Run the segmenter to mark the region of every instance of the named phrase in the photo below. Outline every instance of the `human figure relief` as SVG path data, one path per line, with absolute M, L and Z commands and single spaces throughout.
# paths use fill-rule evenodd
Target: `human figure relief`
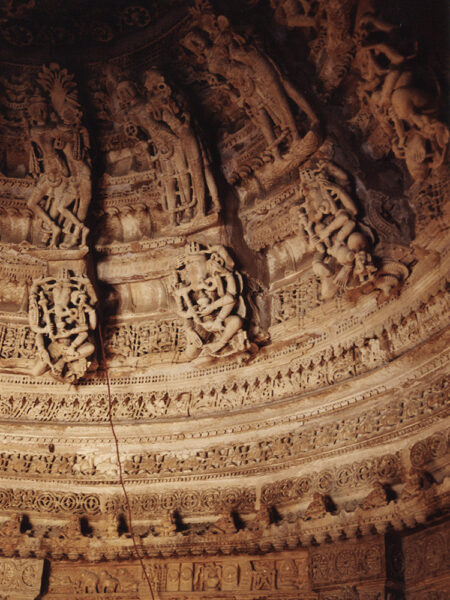
M 81 112 L 74 88 L 73 77 L 54 63 L 48 67 L 44 67 L 37 79 L 39 86 L 28 101 L 28 134 L 31 146 L 30 171 L 36 179 L 36 185 L 28 201 L 28 207 L 36 218 L 41 221 L 43 230 L 42 242 L 51 248 L 72 248 L 86 245 L 88 230 L 84 223 L 91 197 L 91 171 L 88 157 L 89 141 L 87 130 L 81 123 Z M 47 92 L 48 97 L 44 96 L 43 91 Z
M 304 520 L 311 520 L 320 518 L 325 517 L 328 511 L 327 500 L 326 496 L 318 492 L 314 492 L 313 499 L 306 508 L 304 516 Z
M 37 178 L 37 184 L 29 202 L 32 212 L 40 218 L 49 233 L 49 247 L 57 247 L 68 248 L 78 244 L 85 245 L 88 229 L 83 225 L 90 199 L 90 169 L 87 163 L 87 150 L 89 145 L 87 131 L 80 124 L 81 115 L 78 103 L 74 96 L 72 79 L 65 70 L 60 70 L 57 65 L 51 65 L 49 69 L 44 68 L 38 78 L 42 88 L 49 91 L 52 106 L 58 115 L 60 121 L 54 122 L 54 113 L 49 119 L 49 103 L 39 90 L 30 98 L 28 111 L 29 117 L 29 136 L 32 146 L 31 171 Z
M 317 67 L 318 75 L 326 92 L 330 92 L 337 88 L 347 73 L 353 61 L 355 50 L 355 45 L 352 34 L 352 20 L 351 16 L 354 0 L 322 0 L 319 4 L 316 20 L 317 36 L 310 44 L 311 56 Z
M 157 528 L 157 534 L 164 537 L 176 535 L 177 531 L 177 520 L 175 512 L 172 510 L 167 510 L 162 517 L 160 525 Z
M 200 31 L 191 31 L 183 41 L 184 46 L 196 55 L 198 61 L 206 65 L 210 73 L 221 76 L 229 85 L 235 100 L 262 131 L 267 143 L 267 150 L 276 158 L 280 158 L 287 146 L 290 150 L 295 145 L 297 150 L 308 155 L 317 147 L 317 136 L 310 130 L 301 141 L 294 115 L 289 104 L 289 97 L 306 116 L 311 128 L 318 126 L 318 119 L 307 101 L 283 75 L 275 64 L 264 54 L 233 31 L 227 18 L 222 15 L 215 17 L 208 3 L 198 2 L 192 12 L 198 23 Z
M 32 371 L 33 375 L 42 375 L 48 368 L 56 379 L 70 383 L 75 381 L 84 375 L 89 365 L 88 358 L 95 352 L 95 346 L 89 339 L 89 332 L 96 329 L 97 319 L 95 311 L 96 296 L 88 277 L 67 275 L 63 277 L 57 278 L 48 277 L 34 281 L 30 291 L 29 306 L 29 320 L 32 331 L 36 333 L 36 341 L 38 353 L 38 359 Z
M 176 226 L 191 222 L 195 217 L 206 215 L 211 208 L 217 213 L 220 208 L 217 188 L 205 149 L 191 121 L 190 115 L 182 106 L 160 72 L 154 69 L 147 71 L 144 76 L 144 85 L 145 93 L 140 93 L 137 85 L 122 74 L 110 69 L 108 77 L 113 97 L 109 105 L 115 120 L 120 123 L 125 133 L 133 143 L 132 154 L 144 170 L 155 169 L 156 180 L 163 193 L 163 206 L 169 215 L 171 225 Z
M 222 246 L 201 247 L 196 243 L 191 243 L 176 270 L 172 288 L 175 297 L 178 314 L 184 318 L 186 326 L 187 347 L 184 356 L 188 361 L 198 357 L 211 357 L 225 356 L 246 351 L 252 347 L 243 328 L 246 315 L 246 308 L 242 294 L 243 290 L 242 276 L 234 267 L 234 262 Z
M 314 2 L 310 0 L 270 0 L 270 4 L 274 12 L 275 21 L 289 28 L 299 28 L 316 27 L 316 10 L 314 10 Z
M 284 27 L 304 30 L 309 43 L 311 60 L 315 63 L 318 76 L 326 92 L 330 92 L 337 88 L 348 71 L 354 58 L 355 46 L 352 34 L 352 11 L 355 0 L 270 0 L 275 20 Z
M 321 294 L 325 299 L 335 295 L 339 287 L 348 287 L 352 278 L 360 285 L 372 279 L 376 271 L 369 250 L 370 241 L 366 235 L 357 230 L 357 207 L 350 194 L 348 178 L 344 171 L 329 161 L 321 160 L 300 171 L 301 190 L 305 200 L 299 211 L 300 224 L 308 236 L 310 245 L 316 253 L 312 269 L 322 282 Z
M 394 44 L 396 27 L 379 18 L 369 1 L 362 5 L 356 27 L 356 34 L 358 41 L 358 50 L 356 56 L 356 64 L 362 76 L 358 91 L 361 103 L 361 111 L 373 116 L 375 122 L 366 145 L 374 158 L 379 158 L 391 150 L 397 158 L 404 159 L 411 176 L 416 181 L 424 180 L 431 171 L 442 166 L 447 155 L 450 138 L 449 128 L 438 118 L 438 105 L 439 93 L 433 94 L 417 85 L 413 66 L 410 60 L 415 57 L 416 51 L 408 55 L 403 53 L 396 48 Z
M 14 540 L 20 535 L 21 531 L 22 515 L 18 513 L 13 513 L 10 518 L 0 524 L 0 537 L 8 538 Z
M 174 150 L 178 153 L 176 159 L 179 164 L 181 196 L 186 199 L 184 204 L 190 204 L 191 194 L 195 201 L 195 212 L 206 215 L 206 196 L 209 192 L 214 210 L 218 212 L 220 208 L 217 186 L 201 140 L 194 130 L 190 115 L 182 106 L 160 72 L 155 69 L 146 72 L 144 78 L 144 85 L 147 92 L 150 113 L 155 120 L 168 127 L 175 137 L 176 141 Z M 176 213 L 184 213 L 183 203 L 179 206 L 175 206 L 168 208 L 174 222 L 181 219 Z
M 197 564 L 193 581 L 193 589 L 200 591 L 209 591 L 220 590 L 222 581 L 222 566 L 215 563 L 204 563 L 202 564 Z

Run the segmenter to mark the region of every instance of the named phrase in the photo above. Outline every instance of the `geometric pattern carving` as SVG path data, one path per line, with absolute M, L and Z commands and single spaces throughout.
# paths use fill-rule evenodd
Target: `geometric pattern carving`
M 34 600 L 40 592 L 44 561 L 31 559 L 18 559 L 0 558 L 0 598 L 6 598 L 9 600 Z

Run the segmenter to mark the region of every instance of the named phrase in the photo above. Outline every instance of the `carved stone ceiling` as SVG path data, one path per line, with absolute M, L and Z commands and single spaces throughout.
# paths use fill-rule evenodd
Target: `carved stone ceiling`
M 73 0 L 62 2 L 58 0 L 5 0 L 0 8 L 0 30 L 2 41 L 6 46 L 11 46 L 17 49 L 32 49 L 58 48 L 60 52 L 62 48 L 82 44 L 86 47 L 108 47 L 122 38 L 134 36 L 144 29 L 153 25 L 184 4 L 181 0 L 148 0 L 132 2 L 127 0 L 99 0 L 92 2 L 85 0 Z
M 374 600 L 384 598 L 444 599 L 448 585 L 449 433 L 448 402 L 449 130 L 442 116 L 448 73 L 431 39 L 441 40 L 441 2 L 425 17 L 422 7 L 365 0 L 254 0 L 246 2 L 22 1 L 1 3 L 0 18 L 0 598 L 136 600 L 142 598 Z

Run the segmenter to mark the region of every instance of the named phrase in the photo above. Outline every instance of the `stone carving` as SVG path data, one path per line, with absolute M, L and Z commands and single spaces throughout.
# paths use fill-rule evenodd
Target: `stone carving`
M 177 532 L 177 523 L 176 514 L 171 509 L 165 513 L 157 530 L 158 534 L 165 537 L 168 536 L 174 536 Z
M 74 513 L 78 515 L 95 515 L 100 511 L 101 505 L 100 497 L 96 494 L 91 494 L 67 492 L 54 492 L 40 491 L 33 489 L 23 489 L 17 488 L 14 490 L 0 489 L 0 506 L 7 509 L 21 511 L 25 512 L 31 510 L 41 513 Z
M 206 149 L 181 97 L 171 89 L 161 72 L 154 69 L 146 71 L 143 76 L 143 91 L 123 73 L 110 68 L 106 85 L 110 95 L 96 91 L 96 96 L 105 108 L 104 114 L 121 128 L 124 146 L 119 150 L 111 150 L 112 173 L 122 174 L 121 169 L 150 172 L 149 180 L 154 179 L 162 207 L 168 215 L 168 227 L 191 226 L 193 219 L 197 222 L 209 212 L 217 213 L 220 209 L 217 188 Z M 125 222 L 125 216 L 119 212 L 121 222 Z
M 42 375 L 48 368 L 54 377 L 62 381 L 74 382 L 84 375 L 89 365 L 88 360 L 95 351 L 95 346 L 89 339 L 89 332 L 95 330 L 97 323 L 95 310 L 96 296 L 92 285 L 87 277 L 74 275 L 67 273 L 65 277 L 54 278 L 50 277 L 40 279 L 34 282 L 30 290 L 29 305 L 29 313 L 30 327 L 36 335 L 36 344 L 38 351 L 38 358 L 32 370 L 33 375 Z
M 104 518 L 101 519 L 96 522 L 95 532 L 99 538 L 114 539 L 118 537 L 119 533 L 119 524 L 118 515 L 113 513 L 107 513 Z
M 73 80 L 73 76 L 53 62 L 49 67 L 44 67 L 36 79 L 39 86 L 28 100 L 29 130 L 29 138 L 31 146 L 31 172 L 36 178 L 36 183 L 27 205 L 34 217 L 42 223 L 41 243 L 52 248 L 73 248 L 86 245 L 88 230 L 84 224 L 91 197 L 91 170 L 88 156 L 89 140 L 87 130 L 81 123 L 82 115 Z M 57 115 L 58 121 L 56 125 L 49 120 L 51 110 Z
M 65 543 L 68 541 L 76 541 L 80 539 L 82 535 L 80 525 L 80 520 L 79 516 L 71 516 L 69 520 L 62 526 L 56 530 L 57 537 Z
M 215 598 L 234 598 L 251 593 L 259 595 L 263 593 L 282 594 L 291 594 L 285 598 L 292 598 L 298 587 L 298 583 L 307 578 L 307 558 L 305 550 L 297 550 L 292 559 L 281 559 L 273 553 L 265 557 L 253 556 L 211 559 L 206 556 L 199 560 L 185 559 L 165 561 L 145 560 L 145 568 L 150 576 L 155 593 L 162 594 L 175 599 L 208 597 Z M 106 569 L 94 564 L 81 568 L 77 564 L 61 563 L 55 566 L 50 577 L 48 594 L 50 599 L 63 597 L 70 600 L 76 597 L 95 597 L 108 594 L 108 598 L 129 598 L 133 600 L 148 592 L 148 587 L 142 575 L 142 568 L 134 561 L 125 565 L 110 564 Z M 307 597 L 312 599 L 317 596 L 310 593 Z
M 328 500 L 326 496 L 321 494 L 317 492 L 314 492 L 313 499 L 308 506 L 305 512 L 304 516 L 305 520 L 312 519 L 317 519 L 325 516 L 328 511 Z
M 448 526 L 444 525 L 430 527 L 428 531 L 423 531 L 407 537 L 403 540 L 403 550 L 405 558 L 405 564 L 404 571 L 407 588 L 414 600 L 421 598 L 445 598 L 444 590 L 448 596 L 448 545 L 449 539 Z M 439 591 L 442 585 L 442 592 Z M 431 590 L 435 590 L 434 595 Z M 431 593 L 427 597 L 427 592 Z
M 396 27 L 386 22 L 380 16 L 372 3 L 366 3 L 360 12 L 356 27 L 358 46 L 355 61 L 361 75 L 361 81 L 358 92 L 361 103 L 361 112 L 374 116 L 365 117 L 369 124 L 364 128 L 369 135 L 366 146 L 374 158 L 380 158 L 392 150 L 395 156 L 404 160 L 412 178 L 417 181 L 424 180 L 431 171 L 439 168 L 444 164 L 450 137 L 448 127 L 439 119 L 437 98 L 417 86 L 415 73 L 411 60 L 415 54 L 407 55 L 400 50 L 396 39 Z
M 310 56 L 316 66 L 318 77 L 326 93 L 330 93 L 338 87 L 351 67 L 355 52 L 355 45 L 352 34 L 352 13 L 354 0 L 322 0 L 319 4 L 314 26 L 316 30 L 316 37 L 309 43 L 310 49 Z
M 210 535 L 208 525 L 203 524 L 189 525 L 181 536 L 170 541 L 153 536 L 146 536 L 142 552 L 162 551 L 167 556 L 172 553 L 186 555 L 186 543 L 194 556 L 205 550 L 211 555 L 222 552 L 232 544 L 245 542 L 256 543 L 265 552 L 272 542 L 276 546 L 281 543 L 282 548 L 287 538 L 296 545 L 299 537 L 303 543 L 311 543 L 314 537 L 320 544 L 327 535 L 333 539 L 344 533 L 347 537 L 354 538 L 358 529 L 365 535 L 374 527 L 383 533 L 389 525 L 398 531 L 406 527 L 414 527 L 415 519 L 409 517 L 412 506 L 409 500 L 407 503 L 398 502 L 391 508 L 379 507 L 375 513 L 365 515 L 359 508 L 350 513 L 344 510 L 340 514 L 323 516 L 315 521 L 304 521 L 301 526 L 290 517 L 286 520 L 277 516 L 277 523 L 272 523 L 271 509 L 264 507 L 257 511 L 253 520 L 246 528 L 237 533 Z M 81 537 L 77 536 L 68 552 L 69 558 L 75 558 L 80 555 L 89 556 L 89 560 L 98 560 L 105 551 L 109 559 L 116 558 L 132 551 L 133 543 L 128 536 L 118 539 L 111 535 L 107 535 L 104 544 L 90 537 Z M 16 540 L 4 540 L 0 545 L 3 552 L 12 552 L 18 546 L 22 556 L 42 551 L 59 556 L 64 549 L 64 541 L 59 535 L 61 527 L 51 527 L 42 537 L 38 530 L 33 530 L 33 535 L 21 536 L 19 546 Z M 436 511 L 448 492 L 448 483 L 435 487 L 415 505 L 416 515 L 424 521 L 428 518 L 438 518 Z M 114 514 L 109 512 L 104 524 L 111 522 Z M 350 550 L 351 544 L 347 544 L 346 549 Z
M 417 469 L 421 468 L 426 464 L 434 461 L 447 454 L 450 440 L 446 434 L 446 432 L 438 432 L 423 440 L 416 442 L 412 447 L 410 453 L 410 458 L 412 466 Z
M 314 31 L 314 37 L 309 41 L 310 59 L 315 63 L 318 77 L 325 91 L 329 93 L 339 86 L 352 64 L 355 52 L 355 45 L 352 34 L 352 18 L 353 0 L 320 0 L 316 2 L 309 0 L 271 0 L 271 5 L 274 11 L 274 18 L 282 25 L 289 28 L 300 28 L 310 37 L 309 33 Z
M 318 278 L 314 277 L 310 277 L 306 282 L 294 283 L 279 290 L 273 295 L 272 312 L 272 318 L 274 323 L 287 321 L 294 318 L 299 321 L 300 324 L 304 323 L 305 317 L 309 312 L 320 304 L 320 286 Z
M 12 600 L 33 600 L 40 594 L 44 560 L 31 559 L 7 558 L 2 557 L 0 563 L 0 594 L 5 594 L 5 598 Z
M 273 161 L 287 155 L 294 156 L 298 164 L 313 152 L 318 146 L 319 138 L 316 132 L 318 119 L 305 97 L 290 83 L 271 59 L 241 36 L 234 32 L 225 16 L 215 16 L 208 2 L 199 1 L 191 11 L 195 19 L 196 28 L 187 35 L 182 42 L 185 48 L 194 54 L 198 63 L 207 67 L 208 73 L 225 82 L 226 92 L 264 136 L 265 146 L 261 159 L 261 167 L 266 160 Z M 306 134 L 301 138 L 294 114 L 289 103 L 289 98 L 307 120 Z M 232 181 L 246 178 L 256 167 L 254 160 L 253 163 L 241 165 L 237 173 L 229 173 L 228 179 Z
M 120 581 L 115 577 L 111 575 L 109 571 L 103 569 L 98 574 L 87 570 L 81 572 L 80 577 L 76 583 L 77 591 L 82 594 L 108 594 L 115 593 L 120 591 Z
M 95 296 L 82 272 L 95 272 L 86 259 L 87 225 L 77 210 L 89 204 L 91 178 L 87 136 L 78 117 L 64 114 L 68 106 L 80 115 L 80 104 L 66 73 L 54 66 L 42 70 L 30 60 L 16 78 L 17 65 L 4 65 L 0 85 L 0 256 L 0 349 L 1 491 L 0 554 L 45 557 L 51 563 L 41 595 L 68 600 L 98 598 L 132 600 L 148 595 L 137 556 L 144 558 L 156 595 L 178 600 L 189 598 L 354 598 L 379 600 L 386 592 L 388 539 L 406 538 L 444 518 L 448 508 L 447 437 L 443 423 L 448 413 L 447 344 L 448 291 L 442 284 L 447 257 L 444 164 L 446 128 L 439 130 L 437 109 L 426 97 L 423 107 L 406 50 L 394 79 L 396 38 L 367 2 L 279 0 L 277 18 L 303 32 L 269 31 L 267 0 L 250 28 L 255 0 L 215 2 L 230 18 L 214 15 L 206 2 L 189 13 L 186 3 L 175 0 L 176 9 L 166 22 L 157 22 L 151 44 L 105 63 L 79 59 L 78 72 L 98 81 L 97 89 L 84 87 L 95 139 L 95 190 L 89 222 L 97 220 L 92 240 L 103 306 L 108 381 L 95 370 Z M 351 39 L 354 16 L 360 37 L 356 65 L 372 110 L 366 113 L 369 150 L 394 151 L 421 180 L 402 197 L 404 169 L 398 161 L 374 161 L 354 148 L 365 140 L 348 131 L 358 71 L 343 80 L 358 45 Z M 295 80 L 321 99 L 320 114 L 329 138 L 320 146 L 316 115 L 257 41 L 262 32 L 267 52 L 276 51 Z M 185 104 L 184 94 L 194 102 L 229 184 L 220 183 L 224 212 L 219 220 L 218 194 L 204 138 Z M 157 0 L 151 12 L 121 4 L 122 26 L 157 15 Z M 432 578 L 442 567 L 438 559 L 442 546 L 438 537 L 424 551 Z M 423 588 L 406 577 L 396 590 L 418 599 Z M 116 460 L 109 417 L 119 422 L 120 460 Z M 385 72 L 373 78 L 363 64 L 364 53 Z M 268 333 L 256 355 L 251 343 L 258 330 Z M 61 261 L 77 275 L 61 275 Z M 317 72 L 302 60 L 308 50 Z M 30 147 L 34 178 L 27 176 Z M 122 482 L 130 492 L 130 508 L 121 488 Z M 327 511 L 326 496 L 332 496 L 336 506 Z M 26 321 L 30 287 L 30 327 Z M 390 98 L 381 111 L 380 95 Z M 124 522 L 129 509 L 136 522 Z M 0 35 L 6 30 L 2 8 Z M 389 213 L 401 226 L 389 225 Z M 161 55 L 162 39 L 170 51 Z
M 202 145 L 200 137 L 194 131 L 189 114 L 175 97 L 173 92 L 160 72 L 154 69 L 147 71 L 144 75 L 144 84 L 147 94 L 147 99 L 150 116 L 159 127 L 159 132 L 170 130 L 171 135 L 169 144 L 166 133 L 165 143 L 158 144 L 158 135 L 155 140 L 156 149 L 161 155 L 160 165 L 162 170 L 162 183 L 166 200 L 166 208 L 170 215 L 171 224 L 176 225 L 191 220 L 193 214 L 205 215 L 207 211 L 206 198 L 208 192 L 210 196 L 213 210 L 218 212 L 220 208 L 217 188 L 205 150 Z M 172 163 L 171 172 L 163 172 L 168 162 L 169 157 Z
M 85 15 L 85 21 L 79 19 L 80 15 L 75 7 L 68 6 L 64 9 L 56 4 L 52 6 L 53 21 L 40 20 L 41 15 L 39 4 L 36 0 L 5 0 L 2 6 L 3 28 L 1 34 L 3 43 L 14 49 L 27 49 L 38 53 L 46 48 L 50 40 L 56 43 L 63 42 L 75 50 L 92 44 L 102 47 L 111 42 L 120 41 L 126 33 L 139 33 L 154 20 L 166 15 L 178 2 L 171 0 L 166 4 L 157 4 L 150 10 L 142 5 L 137 5 L 133 2 L 128 2 L 113 6 L 105 0 L 101 0 L 101 4 L 96 7 L 87 7 Z
M 303 28 L 314 27 L 316 23 L 316 12 L 314 9 L 313 3 L 308 0 L 271 0 L 270 4 L 274 12 L 274 16 L 277 22 L 290 28 Z
M 124 477 L 132 479 L 171 477 L 175 474 L 184 476 L 194 473 L 219 473 L 224 470 L 241 474 L 252 470 L 257 466 L 260 471 L 291 461 L 301 460 L 320 450 L 327 451 L 347 446 L 349 440 L 369 445 L 374 436 L 386 435 L 388 440 L 392 433 L 415 424 L 428 415 L 443 416 L 447 398 L 448 382 L 444 380 L 425 391 L 412 393 L 406 402 L 400 397 L 381 406 L 368 408 L 363 416 L 343 417 L 328 425 L 306 426 L 302 429 L 294 428 L 282 435 L 275 435 L 255 441 L 209 446 L 199 450 L 192 449 L 181 454 L 173 452 L 149 452 L 130 454 L 123 459 Z M 55 478 L 79 477 L 81 466 L 86 461 L 88 470 L 83 471 L 85 476 L 94 476 L 98 480 L 106 480 L 103 471 L 92 466 L 88 456 L 81 454 L 37 454 L 8 452 L 1 455 L 0 471 L 12 473 L 30 473 Z M 371 473 L 379 473 L 380 478 L 389 480 L 393 468 L 392 461 L 386 459 Z M 333 474 L 325 471 L 316 485 L 321 493 L 329 491 Z M 363 466 L 363 472 L 367 478 L 367 469 Z
M 5 521 L 0 524 L 0 536 L 6 538 L 10 541 L 13 540 L 17 541 L 17 539 L 20 535 L 21 531 L 22 515 L 18 513 L 13 514 L 11 518 Z
M 425 490 L 430 487 L 430 480 L 426 472 L 421 470 L 411 469 L 407 479 L 403 487 L 400 495 L 402 500 L 407 500 L 414 499 L 421 496 Z
M 194 575 L 193 586 L 194 589 L 200 591 L 212 591 L 221 589 L 222 573 L 221 567 L 215 563 L 196 564 L 196 570 Z
M 172 286 L 176 301 L 178 315 L 186 321 L 186 342 L 185 359 L 189 360 L 228 356 L 234 354 L 247 352 L 252 348 L 244 328 L 244 322 L 247 312 L 243 296 L 243 278 L 235 268 L 233 261 L 223 246 L 209 246 L 205 247 L 193 242 L 188 247 L 177 269 Z
M 220 516 L 218 520 L 214 522 L 210 528 L 210 531 L 220 534 L 233 534 L 237 532 L 235 520 L 232 513 L 227 513 Z
M 382 483 L 378 482 L 374 482 L 372 490 L 364 500 L 361 506 L 365 510 L 369 510 L 383 506 L 387 505 L 388 501 L 386 490 Z
M 381 339 L 365 337 L 350 344 L 332 346 L 330 351 L 308 354 L 303 358 L 291 362 L 289 367 L 269 372 L 263 382 L 256 377 L 237 378 L 232 384 L 220 378 L 220 370 L 214 374 L 219 378 L 213 386 L 177 387 L 173 390 L 166 384 L 165 392 L 152 387 L 161 378 L 149 377 L 144 380 L 151 387 L 147 392 L 131 393 L 116 392 L 112 404 L 112 413 L 115 419 L 129 419 L 140 420 L 160 418 L 166 415 L 196 415 L 233 408 L 256 406 L 281 399 L 292 393 L 303 393 L 323 385 L 336 383 L 350 376 L 364 373 L 399 355 L 419 343 L 421 332 L 425 331 L 431 335 L 441 330 L 444 325 L 450 297 L 443 289 L 436 294 L 419 302 L 417 309 L 398 319 L 391 320 L 382 333 Z M 20 393 L 0 394 L 0 416 L 8 420 L 17 418 L 39 420 L 47 420 L 50 414 L 53 419 L 63 421 L 88 421 L 103 422 L 107 420 L 106 395 L 102 392 L 97 392 L 91 396 L 41 393 L 36 395 L 30 392 L 26 395 Z M 0 325 L 0 350 L 1 366 L 6 370 L 10 357 L 32 357 L 35 350 L 33 333 L 26 327 Z M 339 323 L 336 333 L 340 333 L 350 327 L 362 324 L 365 318 L 360 316 L 355 319 L 345 319 Z M 441 386 L 436 385 L 436 394 L 441 395 Z M 382 341 L 386 349 L 380 348 Z
M 36 335 L 27 325 L 20 325 L 0 323 L 0 365 L 7 368 L 10 364 L 14 367 L 18 359 L 24 359 L 29 360 L 34 358 L 36 349 Z
M 313 260 L 313 271 L 321 281 L 321 293 L 324 298 L 329 298 L 335 295 L 339 288 L 348 287 L 353 278 L 358 286 L 372 280 L 376 269 L 372 262 L 370 251 L 370 240 L 367 235 L 357 228 L 357 207 L 349 193 L 349 180 L 344 171 L 329 161 L 319 161 L 300 171 L 301 188 L 305 201 L 298 213 L 301 226 L 316 254 Z
M 270 530 L 273 523 L 273 512 L 272 507 L 266 506 L 261 506 L 256 513 L 254 518 L 251 522 L 247 524 L 247 527 L 254 536 L 259 537 Z
M 320 281 L 320 296 L 315 292 L 310 273 L 304 274 L 305 281 L 296 283 L 298 289 L 307 288 L 304 293 L 314 297 L 306 299 L 313 302 L 311 308 L 320 303 L 320 298 L 325 300 L 341 295 L 343 291 L 363 287 L 367 290 L 378 290 L 379 299 L 384 300 L 398 290 L 409 275 L 409 268 L 400 261 L 374 256 L 375 235 L 358 215 L 358 204 L 353 192 L 349 175 L 340 167 L 327 159 L 312 159 L 300 167 L 298 181 L 293 181 L 272 198 L 256 202 L 249 208 L 244 208 L 242 213 L 245 226 L 246 240 L 253 250 L 268 249 L 270 279 L 276 280 L 295 271 L 303 272 L 308 259 L 312 257 L 312 271 Z M 275 307 L 279 307 L 280 297 Z
M 146 358 L 150 359 L 154 357 L 159 361 L 164 361 L 164 355 L 167 354 L 167 359 L 173 361 L 173 356 L 184 352 L 186 346 L 185 341 L 184 328 L 180 320 L 173 319 L 161 321 L 146 321 L 138 323 L 110 325 L 105 330 L 105 348 L 108 356 L 114 361 L 138 361 L 142 363 Z
M 353 488 L 360 488 L 370 484 L 378 478 L 382 478 L 385 482 L 394 483 L 399 480 L 402 467 L 399 456 L 390 454 L 373 460 L 358 462 L 316 472 L 309 472 L 301 477 L 289 479 L 282 479 L 276 482 L 263 486 L 261 493 L 261 499 L 264 504 L 281 506 L 288 503 L 293 503 L 314 492 L 320 495 L 330 493 L 334 491 L 339 492 L 344 489 Z
M 416 235 L 427 234 L 431 226 L 439 231 L 444 231 L 446 227 L 445 208 L 447 199 L 450 195 L 450 170 L 448 168 L 442 173 L 440 169 L 437 173 L 432 173 L 425 181 L 419 182 L 409 190 L 411 201 L 414 207 L 416 216 Z M 428 244 L 432 241 L 428 239 Z M 438 235 L 437 239 L 441 238 Z
M 372 579 L 378 576 L 382 576 L 384 572 L 384 545 L 381 540 L 377 542 L 355 542 L 347 544 L 335 543 L 332 548 L 312 550 L 310 554 L 312 581 L 317 585 L 333 584 L 348 581 Z

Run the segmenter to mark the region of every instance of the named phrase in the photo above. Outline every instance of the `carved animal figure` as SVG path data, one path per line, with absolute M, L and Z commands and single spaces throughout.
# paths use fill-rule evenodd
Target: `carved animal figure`
M 118 591 L 119 587 L 119 580 L 109 574 L 106 570 L 102 570 L 98 578 L 97 585 L 97 591 L 100 593 L 112 593 Z
M 98 576 L 93 572 L 85 570 L 80 574 L 80 578 L 77 585 L 79 592 L 86 593 L 90 593 L 94 594 L 98 591 L 97 586 L 98 580 Z

